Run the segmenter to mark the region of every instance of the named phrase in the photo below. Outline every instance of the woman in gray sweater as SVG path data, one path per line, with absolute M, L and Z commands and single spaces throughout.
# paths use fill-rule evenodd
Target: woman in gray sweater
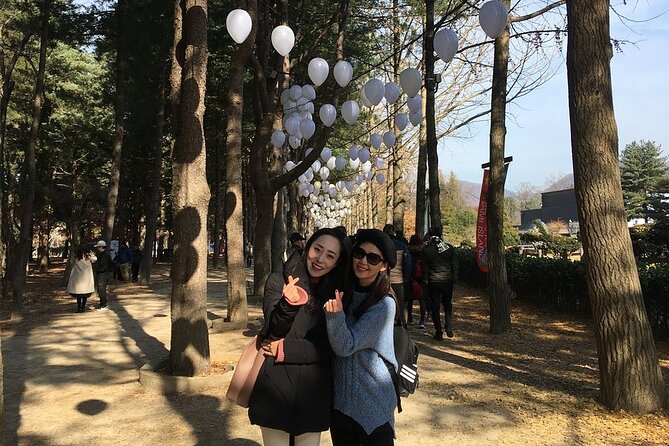
M 394 445 L 394 413 L 396 406 L 396 395 L 391 376 L 386 363 L 391 363 L 397 370 L 393 342 L 393 328 L 396 310 L 396 301 L 390 293 L 389 270 L 394 267 L 397 259 L 393 242 L 384 232 L 374 229 L 358 231 L 352 253 L 351 271 L 352 285 L 345 293 L 337 291 L 334 299 L 328 300 L 324 306 L 329 340 L 335 355 L 333 362 L 334 400 L 330 431 L 334 446 L 376 445 L 376 446 Z

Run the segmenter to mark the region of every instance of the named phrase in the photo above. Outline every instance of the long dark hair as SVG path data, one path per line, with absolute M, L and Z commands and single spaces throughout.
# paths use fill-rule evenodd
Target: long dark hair
M 381 301 L 386 295 L 390 295 L 395 299 L 391 292 L 389 269 L 380 272 L 375 280 L 370 286 L 371 290 L 367 296 L 353 312 L 354 318 L 359 319 L 366 310 Z M 348 276 L 351 279 L 348 284 L 346 290 L 343 300 L 344 307 L 347 308 L 350 304 L 355 286 L 359 283 L 354 271 L 352 257 L 349 266 L 349 272 Z M 368 240 L 364 240 L 361 242 L 356 242 L 351 252 L 357 248 L 364 241 L 375 244 Z M 387 258 L 382 260 L 387 263 Z
M 334 298 L 334 293 L 335 289 L 342 290 L 346 288 L 343 284 L 346 277 L 346 269 L 349 257 L 349 244 L 347 243 L 346 236 L 342 231 L 332 228 L 321 228 L 313 233 L 306 243 L 304 250 L 299 259 L 299 266 L 304 269 L 307 276 L 303 279 L 309 279 L 307 284 L 302 283 L 301 286 L 310 290 L 310 298 L 305 308 L 310 309 L 322 306 L 325 301 Z M 338 240 L 340 247 L 340 255 L 335 267 L 318 281 L 317 285 L 313 286 L 308 275 L 308 270 L 306 267 L 306 261 L 311 245 L 320 237 L 326 235 L 331 236 Z M 294 265 L 283 272 L 285 276 L 291 275 L 291 268 L 294 272 L 297 265 Z M 290 263 L 290 258 L 286 266 Z

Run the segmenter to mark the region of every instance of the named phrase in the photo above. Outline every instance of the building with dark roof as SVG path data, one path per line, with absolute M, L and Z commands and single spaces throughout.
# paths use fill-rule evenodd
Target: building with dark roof
M 521 232 L 532 230 L 534 226 L 533 222 L 538 219 L 544 223 L 548 223 L 552 221 L 561 220 L 568 224 L 568 230 L 565 234 L 575 236 L 578 231 L 578 215 L 574 188 L 541 193 L 541 198 L 542 204 L 540 209 L 521 210 L 521 224 L 519 228 Z

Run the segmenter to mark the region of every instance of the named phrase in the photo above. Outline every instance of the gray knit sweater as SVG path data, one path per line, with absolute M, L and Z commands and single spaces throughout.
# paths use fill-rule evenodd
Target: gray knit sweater
M 368 434 L 387 422 L 394 428 L 394 411 L 396 407 L 396 395 L 390 374 L 383 357 L 397 368 L 394 352 L 393 335 L 393 328 L 395 313 L 395 303 L 391 296 L 387 295 L 379 302 L 366 310 L 358 320 L 353 315 L 353 310 L 359 306 L 367 294 L 354 292 L 351 304 L 345 313 L 326 313 L 328 335 L 333 350 L 336 355 L 333 361 L 334 387 L 334 409 L 352 418 L 361 425 Z

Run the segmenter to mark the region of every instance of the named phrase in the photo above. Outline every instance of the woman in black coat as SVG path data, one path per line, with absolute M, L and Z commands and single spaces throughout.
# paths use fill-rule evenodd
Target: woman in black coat
M 265 286 L 263 308 L 265 324 L 259 336 L 267 357 L 259 373 L 249 403 L 249 418 L 252 424 L 260 425 L 265 446 L 288 446 L 292 436 L 296 446 L 308 446 L 320 444 L 320 433 L 329 429 L 332 396 L 331 355 L 323 309 L 324 302 L 334 298 L 336 289 L 343 289 L 344 268 L 348 255 L 344 234 L 337 230 L 327 228 L 316 231 L 307 243 L 303 254 L 294 253 L 285 263 L 283 274 L 273 273 L 268 279 Z

